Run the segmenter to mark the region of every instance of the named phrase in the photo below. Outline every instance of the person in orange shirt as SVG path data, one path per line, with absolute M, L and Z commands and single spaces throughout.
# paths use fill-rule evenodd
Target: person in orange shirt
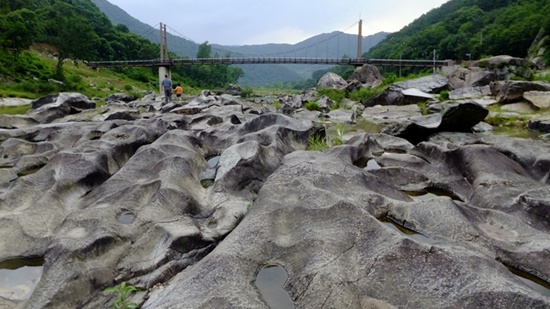
M 183 92 L 183 87 L 182 89 L 181 84 L 178 83 L 176 89 L 175 87 L 176 98 L 177 96 L 177 101 L 181 101 L 181 97 Z

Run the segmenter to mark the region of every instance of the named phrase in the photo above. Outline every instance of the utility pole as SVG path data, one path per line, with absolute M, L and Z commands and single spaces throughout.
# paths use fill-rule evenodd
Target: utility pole
M 433 74 L 435 74 L 436 70 L 435 64 L 436 60 L 436 49 L 434 49 L 433 52 Z
M 358 32 L 358 36 L 357 53 L 357 58 L 358 60 L 362 58 L 362 19 L 359 20 Z

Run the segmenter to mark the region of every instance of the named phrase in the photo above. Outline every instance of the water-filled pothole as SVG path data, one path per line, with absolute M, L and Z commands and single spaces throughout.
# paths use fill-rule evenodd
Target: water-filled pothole
M 35 165 L 37 166 L 33 166 L 21 171 L 16 175 L 19 177 L 21 177 L 33 174 L 39 171 L 45 165 Z
M 132 213 L 128 211 L 125 211 L 118 215 L 117 220 L 121 223 L 126 224 L 130 224 L 135 220 L 136 216 Z
M 550 284 L 547 282 L 535 276 L 523 271 L 511 266 L 504 264 L 508 269 L 512 273 L 519 279 L 528 286 L 532 289 L 544 296 L 550 297 Z
M 378 162 L 373 159 L 372 159 L 368 161 L 365 167 L 364 168 L 365 171 L 376 170 L 383 168 L 378 163 Z
M 201 180 L 201 183 L 202 187 L 206 189 L 210 187 L 214 184 L 214 179 L 205 179 Z
M 36 259 L 25 259 L 11 260 L 0 263 L 0 298 L 18 302 L 29 299 L 41 278 L 43 270 L 44 258 L 38 258 Z
M 216 167 L 218 165 L 220 158 L 220 156 L 215 156 L 211 158 L 210 158 L 207 160 L 208 164 L 209 167 L 212 168 Z
M 452 193 L 441 189 L 434 188 L 430 188 L 426 190 L 416 191 L 405 191 L 405 193 L 409 195 L 415 199 L 415 200 L 424 201 L 433 199 L 438 197 L 445 196 L 450 198 L 453 200 L 458 201 L 462 201 L 462 199 L 461 199 Z
M 394 230 L 399 232 L 403 235 L 420 242 L 431 245 L 438 244 L 442 243 L 441 242 L 435 239 L 431 238 L 428 237 L 409 229 L 398 224 L 392 220 L 386 217 L 379 220 L 384 224 L 384 225 L 389 227 Z
M 289 308 L 293 309 L 296 308 L 288 293 L 282 288 L 288 278 L 288 275 L 284 268 L 276 265 L 267 265 L 260 270 L 255 281 L 255 285 L 259 290 L 263 299 L 271 309 L 284 309 Z

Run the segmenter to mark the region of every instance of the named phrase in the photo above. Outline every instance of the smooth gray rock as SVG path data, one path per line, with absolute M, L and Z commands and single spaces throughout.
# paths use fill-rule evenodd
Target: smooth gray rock
M 315 122 L 319 114 L 306 114 L 301 104 L 316 97 L 312 92 L 280 98 L 288 104 L 292 117 L 275 113 L 261 103 L 205 92 L 189 100 L 201 111 L 195 114 L 175 114 L 153 102 L 114 104 L 94 115 L 75 109 L 50 123 L 12 129 L 0 129 L 0 252 L 0 264 L 18 259 L 44 258 L 44 272 L 31 298 L 18 305 L 24 308 L 111 308 L 117 296 L 103 294 L 103 289 L 126 282 L 142 289 L 130 298 L 144 308 L 273 308 L 253 284 L 263 267 L 277 264 L 289 275 L 281 290 L 297 308 L 550 308 L 550 290 L 532 285 L 512 272 L 524 272 L 550 283 L 549 188 L 550 162 L 548 142 L 450 131 L 466 131 L 487 112 L 475 103 L 439 104 L 440 113 L 421 118 L 419 106 L 378 106 L 364 109 L 363 118 L 389 122 L 416 121 L 416 125 L 430 132 L 419 142 L 393 135 L 346 132 L 345 144 L 320 152 L 306 151 L 311 137 L 331 133 Z M 105 120 L 109 115 L 139 111 L 132 119 Z M 300 102 L 300 108 L 290 107 L 292 101 Z M 350 114 L 362 112 L 356 108 L 347 110 Z M 0 306 L 13 302 L 0 300 Z
M 452 90 L 449 94 L 449 99 L 454 100 L 470 99 L 481 98 L 491 95 L 491 90 L 490 88 L 487 84 L 486 86 L 478 87 L 463 87 L 458 89 Z
M 550 91 L 528 91 L 523 93 L 523 97 L 528 101 L 538 108 L 543 109 L 548 109 L 550 106 Z
M 550 83 L 542 82 L 515 81 L 507 81 L 500 90 L 497 96 L 497 100 L 501 103 L 511 103 L 516 102 L 522 100 L 525 92 L 536 91 L 550 91 Z
M 325 88 L 344 89 L 346 88 L 347 84 L 347 82 L 341 77 L 337 74 L 332 72 L 327 72 L 326 74 L 321 77 L 317 84 L 317 89 Z
M 488 115 L 488 111 L 480 105 L 473 102 L 459 103 L 450 105 L 441 113 L 413 118 L 407 123 L 400 123 L 386 128 L 383 132 L 389 134 L 404 138 L 414 144 L 416 144 L 427 139 L 431 135 L 438 132 L 450 131 L 451 132 L 470 132 L 474 126 L 483 120 Z
M 367 88 L 373 88 L 377 87 L 382 84 L 384 78 L 383 77 L 376 66 L 367 64 L 362 66 L 355 69 L 353 73 L 349 76 L 348 81 L 356 80 L 360 82 L 361 86 Z

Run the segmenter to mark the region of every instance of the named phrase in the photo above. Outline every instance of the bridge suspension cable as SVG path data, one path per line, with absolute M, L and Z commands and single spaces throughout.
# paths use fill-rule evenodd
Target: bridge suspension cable
M 287 50 L 275 53 L 258 54 L 258 53 L 253 54 L 231 51 L 212 46 L 212 51 L 217 51 L 225 55 L 233 55 L 243 57 L 287 57 L 291 55 L 295 57 L 308 57 L 309 51 L 315 48 L 315 57 L 319 56 L 318 50 L 321 45 L 326 44 L 326 53 L 328 53 L 330 41 L 336 38 L 336 44 L 337 54 L 340 55 L 340 37 L 343 35 L 348 34 L 347 31 L 356 26 L 357 26 L 358 22 L 355 23 L 344 29 L 335 31 L 328 37 L 320 41 L 301 47 Z M 201 44 L 183 34 L 177 30 L 167 25 L 168 32 L 185 39 L 195 44 L 199 45 Z M 349 51 L 350 40 L 348 37 L 348 48 L 345 49 Z M 325 58 L 329 56 L 326 54 Z

